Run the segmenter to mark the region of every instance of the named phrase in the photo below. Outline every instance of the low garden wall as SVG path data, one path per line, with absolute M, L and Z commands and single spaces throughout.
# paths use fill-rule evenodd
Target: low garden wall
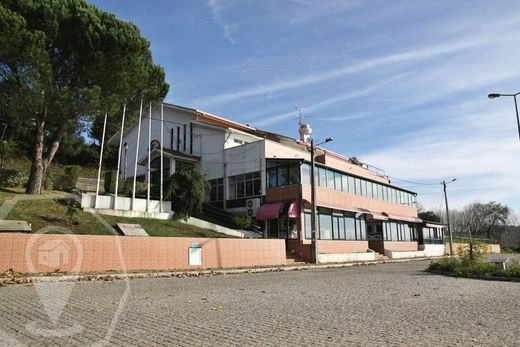
M 6 233 L 0 235 L 0 271 L 4 272 L 10 269 L 20 273 L 79 272 L 132 271 L 142 270 L 147 271 L 197 269 L 209 269 L 286 265 L 285 240 L 269 239 L 183 238 L 169 237 L 140 237 L 56 234 L 36 234 Z

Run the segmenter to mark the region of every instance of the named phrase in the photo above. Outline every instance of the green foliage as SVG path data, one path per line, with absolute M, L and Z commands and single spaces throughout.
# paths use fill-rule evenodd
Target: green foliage
M 205 187 L 206 187 L 206 182 L 204 174 L 200 170 L 196 168 L 191 169 L 185 168 L 174 173 L 167 182 L 165 191 L 165 195 L 169 195 L 171 199 L 171 209 L 175 212 L 174 219 L 186 219 L 193 215 L 201 212 Z
M 253 225 L 253 221 L 251 217 L 247 216 L 237 216 L 239 215 L 233 217 L 233 218 L 235 222 L 240 228 L 240 229 L 247 230 L 251 229 Z
M 0 5 L 0 101 L 11 129 L 16 129 L 16 137 L 43 151 L 35 151 L 28 189 L 30 193 L 38 193 L 44 170 L 51 164 L 61 141 L 69 141 L 69 149 L 78 141 L 72 134 L 90 129 L 91 122 L 104 117 L 105 111 L 114 120 L 108 123 L 114 125 L 119 122 L 121 104 L 126 100 L 131 110 L 142 97 L 147 101 L 161 100 L 168 90 L 163 69 L 152 61 L 149 42 L 142 37 L 137 27 L 80 0 L 46 1 L 20 0 L 3 0 Z M 80 156 L 88 159 L 94 157 L 94 151 L 88 150 Z
M 64 174 L 56 176 L 54 179 L 54 189 L 59 190 L 65 191 L 69 191 L 75 188 L 78 177 L 79 169 L 77 166 L 66 166 L 64 169 Z
M 9 188 L 16 187 L 25 187 L 29 178 L 28 172 L 26 170 L 8 169 L 3 169 L 1 172 L 0 182 L 0 186 Z
M 462 248 L 459 252 L 459 256 L 461 256 L 462 261 L 469 264 L 472 263 L 477 263 L 482 261 L 485 253 L 486 245 L 479 241 L 473 240 L 469 240 L 468 244 Z
M 464 277 L 483 276 L 514 278 L 520 280 L 520 263 L 511 263 L 507 264 L 506 271 L 495 266 L 495 264 L 483 261 L 468 261 L 462 258 L 445 258 L 431 263 L 429 269 L 444 272 L 452 275 Z
M 419 212 L 418 215 L 419 218 L 425 221 L 428 221 L 440 223 L 441 221 L 441 217 L 436 214 L 435 212 L 431 211 L 426 211 L 422 212 Z
M 501 247 L 501 253 L 507 253 L 511 254 L 520 253 L 520 247 Z
M 75 216 L 77 215 L 80 209 L 80 205 L 78 202 L 74 200 L 70 200 L 67 205 L 66 212 L 65 214 L 68 222 L 69 226 L 73 226 Z

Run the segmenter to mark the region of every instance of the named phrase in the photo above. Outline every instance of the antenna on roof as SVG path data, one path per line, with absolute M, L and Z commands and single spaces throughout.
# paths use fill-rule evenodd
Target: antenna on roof
M 302 123 L 302 120 L 304 117 L 302 113 L 303 113 L 304 109 L 300 107 L 296 106 L 295 109 L 297 112 L 298 110 L 298 116 L 297 116 L 299 120 L 299 124 L 301 127 Z

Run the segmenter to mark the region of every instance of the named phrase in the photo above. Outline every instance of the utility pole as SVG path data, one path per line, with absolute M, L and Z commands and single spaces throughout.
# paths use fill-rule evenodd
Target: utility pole
M 455 181 L 457 179 L 454 179 L 447 183 L 444 179 L 442 182 L 444 192 L 445 202 L 447 221 L 447 227 L 449 236 L 450 254 L 451 255 L 453 255 L 453 242 L 452 233 L 450 225 L 449 214 L 448 200 L 447 195 L 446 185 Z
M 311 171 L 310 175 L 311 181 L 311 262 L 317 264 L 319 261 L 318 257 L 319 251 L 317 242 L 318 236 L 316 216 L 316 195 L 315 172 L 315 148 L 314 141 L 312 138 L 310 141 L 311 165 Z
M 317 227 L 317 222 L 316 217 L 317 213 L 316 202 L 316 193 L 315 170 L 315 152 L 316 146 L 313 139 L 311 137 L 310 142 L 311 166 L 311 225 L 311 262 L 318 264 L 319 262 L 319 253 L 318 244 L 317 240 L 319 240 L 319 231 Z M 329 137 L 324 141 L 319 143 L 318 145 L 333 141 L 333 137 Z

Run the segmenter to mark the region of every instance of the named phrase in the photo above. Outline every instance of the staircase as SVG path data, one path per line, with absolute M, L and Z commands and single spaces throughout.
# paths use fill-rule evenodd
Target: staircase
M 289 254 L 287 254 L 286 259 L 287 259 L 286 262 L 287 265 L 302 265 L 306 263 L 303 259 L 295 255 Z

